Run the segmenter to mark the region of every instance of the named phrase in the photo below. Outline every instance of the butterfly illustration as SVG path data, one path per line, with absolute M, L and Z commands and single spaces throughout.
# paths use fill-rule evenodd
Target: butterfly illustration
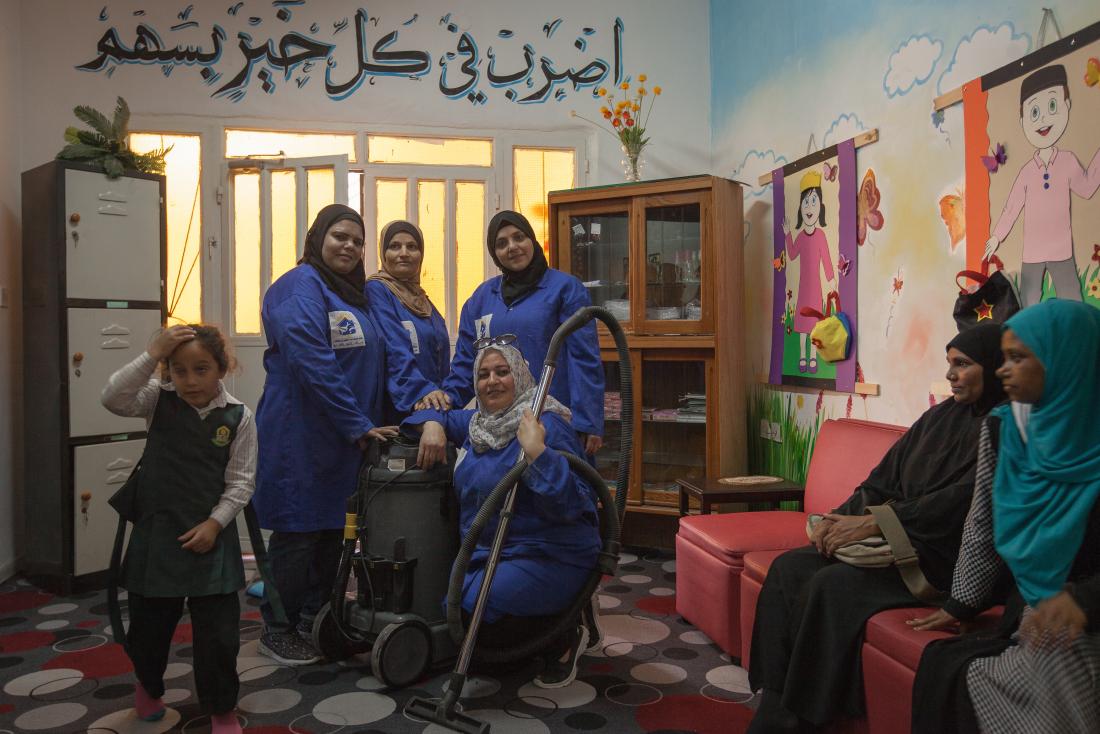
M 851 267 L 851 260 L 840 253 L 837 267 L 841 276 L 847 276 Z
M 938 129 L 942 126 L 945 120 L 945 114 L 943 110 L 937 110 L 932 113 L 931 118 L 932 123 L 935 128 Z
M 981 160 L 983 164 L 990 173 L 996 173 L 999 169 L 999 167 L 1005 164 L 1007 160 L 1007 156 L 1004 145 L 998 142 L 994 154 L 989 156 L 981 155 Z
M 1092 87 L 1100 83 L 1100 59 L 1091 56 L 1086 63 L 1086 72 L 1084 76 L 1084 80 L 1087 86 Z
M 786 258 L 785 251 L 783 251 L 778 258 L 773 259 L 772 264 L 773 267 L 776 272 L 780 272 L 785 268 L 786 262 Z
M 1092 256 L 1092 260 L 1096 262 L 1100 262 L 1100 244 L 1094 244 L 1094 250 Z
M 949 233 L 952 253 L 956 248 L 965 236 L 966 231 L 965 212 L 965 201 L 962 191 L 960 190 L 956 193 L 943 196 L 939 201 L 939 207 L 940 215 Z
M 878 208 L 881 200 L 881 195 L 876 183 L 875 175 L 872 169 L 868 169 L 864 176 L 857 197 L 857 245 L 863 245 L 867 238 L 868 228 L 878 231 L 884 226 L 884 217 Z
M 827 161 L 823 163 L 823 175 L 826 180 L 831 182 L 836 180 L 837 173 L 838 169 L 838 165 L 832 165 Z

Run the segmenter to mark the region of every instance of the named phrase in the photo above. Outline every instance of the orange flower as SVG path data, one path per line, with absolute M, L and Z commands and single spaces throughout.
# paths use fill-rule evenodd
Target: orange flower
M 633 127 L 635 123 L 636 122 L 632 119 L 628 118 L 627 117 L 626 122 L 627 127 Z
M 639 74 L 638 80 L 639 82 L 643 82 L 647 81 L 647 77 L 645 74 L 641 74 L 640 76 Z
M 659 86 L 655 86 L 654 89 L 654 94 L 659 96 L 662 92 L 662 88 Z
M 637 92 L 640 97 L 646 95 L 647 91 L 644 87 L 640 87 L 637 91 Z
M 609 119 L 613 116 L 610 110 L 606 108 L 602 108 L 601 111 L 602 114 L 605 119 Z
M 636 112 L 640 110 L 640 105 L 636 104 L 638 103 L 633 103 L 631 106 L 632 111 Z
M 598 91 L 599 96 L 604 97 L 602 96 L 606 96 L 607 92 L 607 88 L 601 87 Z
M 617 128 L 621 126 L 622 124 L 621 120 L 617 118 L 612 121 L 613 126 Z
M 622 82 L 619 87 L 623 90 L 627 90 L 631 87 L 630 86 L 628 82 Z

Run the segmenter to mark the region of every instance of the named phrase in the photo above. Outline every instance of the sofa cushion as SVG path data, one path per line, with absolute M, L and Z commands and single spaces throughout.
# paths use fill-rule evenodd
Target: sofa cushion
M 744 553 L 759 550 L 785 549 L 805 545 L 806 539 L 806 513 L 788 511 L 762 511 L 756 512 L 700 515 L 680 518 L 679 536 L 720 558 L 724 558 L 739 565 Z
M 772 563 L 781 555 L 789 551 L 785 549 L 779 550 L 771 550 L 755 551 L 745 554 L 743 561 L 744 565 L 743 571 L 743 575 L 750 578 L 755 579 L 758 583 L 762 584 Z
M 871 645 L 915 672 L 925 646 L 934 640 L 954 636 L 948 631 L 916 632 L 906 624 L 907 620 L 928 615 L 934 610 L 929 607 L 910 607 L 883 611 L 871 617 L 866 626 L 865 638 L 866 644 Z M 987 627 L 997 624 L 1003 612 L 1003 607 L 994 607 L 978 617 L 974 623 L 977 627 Z
M 905 433 L 906 428 L 877 422 L 848 419 L 826 420 L 819 431 L 807 475 L 804 508 L 807 513 L 827 513 L 847 500 L 898 439 Z

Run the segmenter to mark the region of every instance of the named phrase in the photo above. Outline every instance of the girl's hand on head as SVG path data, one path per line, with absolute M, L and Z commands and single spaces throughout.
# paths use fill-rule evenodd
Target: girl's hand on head
M 205 554 L 211 550 L 222 528 L 219 522 L 212 518 L 208 518 L 194 527 L 176 539 L 183 543 L 182 548 L 200 554 Z
M 431 468 L 438 463 L 444 462 L 446 457 L 446 447 L 447 441 L 443 426 L 435 421 L 427 421 L 421 427 L 421 437 L 418 450 L 417 463 L 421 468 L 426 470 Z
M 517 437 L 529 463 L 534 462 L 545 450 L 545 427 L 534 416 L 530 409 L 525 409 L 517 431 Z
M 173 325 L 160 332 L 153 340 L 146 351 L 157 361 L 162 361 L 168 358 L 177 347 L 183 343 L 194 339 L 195 333 L 191 327 L 186 325 Z
M 1020 635 L 1027 642 L 1035 642 L 1045 635 L 1064 635 L 1066 643 L 1073 642 L 1082 634 L 1088 622 L 1086 614 L 1068 592 L 1064 591 L 1039 603 L 1032 614 L 1025 617 L 1020 626 Z
M 938 609 L 926 616 L 907 620 L 906 623 L 912 630 L 917 631 L 948 630 L 957 632 L 959 623 L 954 616 L 942 609 Z
M 438 389 L 430 392 L 421 398 L 414 407 L 415 410 L 431 409 L 444 412 L 450 409 L 452 404 L 451 397 L 442 390 Z

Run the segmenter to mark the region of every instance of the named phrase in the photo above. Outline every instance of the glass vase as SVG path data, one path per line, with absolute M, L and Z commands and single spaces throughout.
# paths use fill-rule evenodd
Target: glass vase
M 628 182 L 636 182 L 641 180 L 641 169 L 644 164 L 641 158 L 642 148 L 624 144 L 620 146 L 624 157 L 621 161 L 623 167 L 625 180 Z

